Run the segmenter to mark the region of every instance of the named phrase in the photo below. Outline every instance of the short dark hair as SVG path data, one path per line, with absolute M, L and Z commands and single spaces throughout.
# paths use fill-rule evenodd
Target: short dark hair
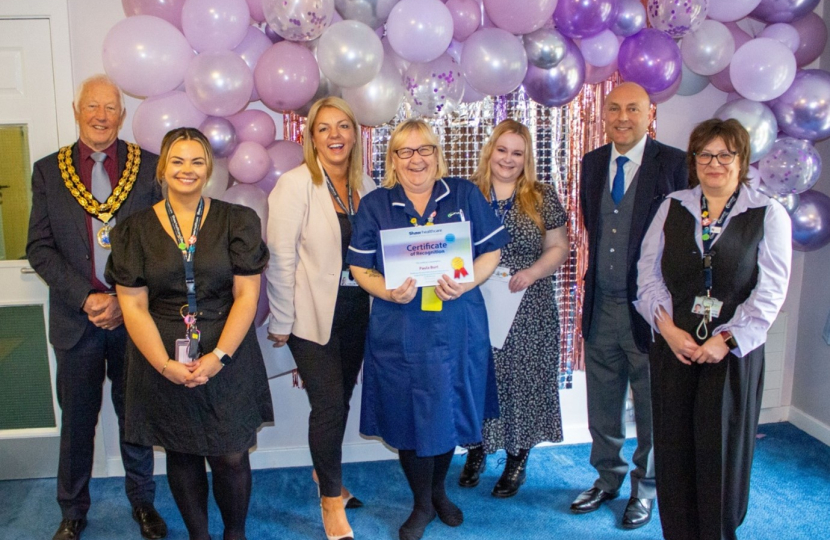
M 697 176 L 695 155 L 703 150 L 706 145 L 717 138 L 721 138 L 729 150 L 736 153 L 740 164 L 739 181 L 744 184 L 748 184 L 749 180 L 748 176 L 751 152 L 749 135 L 747 131 L 739 121 L 734 119 L 722 120 L 718 118 L 713 118 L 700 123 L 695 127 L 690 136 L 687 154 L 687 161 L 689 173 L 689 187 L 695 187 L 700 183 Z
M 207 169 L 206 173 L 209 180 L 213 171 L 214 157 L 211 145 L 207 138 L 200 130 L 190 127 L 180 127 L 169 131 L 163 138 L 156 171 L 157 181 L 163 182 L 169 154 L 170 150 L 175 143 L 184 140 L 191 140 L 199 143 L 204 148 Z

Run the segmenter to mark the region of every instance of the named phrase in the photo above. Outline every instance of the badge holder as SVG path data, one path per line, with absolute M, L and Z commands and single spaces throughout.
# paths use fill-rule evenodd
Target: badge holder
M 443 306 L 443 302 L 436 294 L 434 285 L 429 287 L 422 287 L 421 292 L 421 307 L 422 311 L 427 311 L 438 312 L 442 311 Z

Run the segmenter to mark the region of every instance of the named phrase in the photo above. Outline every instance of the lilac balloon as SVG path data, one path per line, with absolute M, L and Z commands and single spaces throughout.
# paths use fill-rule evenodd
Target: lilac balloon
M 238 142 L 237 134 L 234 127 L 228 119 L 220 117 L 209 117 L 200 125 L 199 129 L 206 137 L 210 143 L 215 156 L 219 158 L 227 157 L 235 148 Z
M 524 88 L 529 97 L 538 103 L 548 107 L 558 107 L 570 102 L 581 90 L 585 77 L 585 63 L 579 48 L 568 38 L 568 49 L 564 59 L 554 67 L 548 70 L 541 69 L 530 64 L 523 82 Z
M 741 98 L 736 100 L 729 101 L 716 110 L 714 117 L 724 120 L 733 119 L 739 121 L 749 134 L 750 144 L 750 163 L 754 163 L 769 153 L 775 142 L 778 126 L 775 116 L 768 106 L 764 104 Z
M 191 61 L 185 76 L 185 88 L 188 96 L 196 107 L 207 115 L 216 116 L 226 116 L 240 111 L 248 104 L 253 88 L 253 74 L 244 61 L 233 51 L 217 51 L 204 51 Z
M 272 44 L 271 40 L 266 36 L 264 32 L 255 26 L 250 26 L 247 31 L 246 35 L 242 41 L 233 51 L 241 57 L 253 72 L 260 57 Z
M 526 34 L 538 29 L 548 22 L 553 14 L 557 4 L 557 0 L 525 0 L 518 2 L 514 0 L 483 0 L 483 5 L 489 18 L 496 26 L 514 34 Z
M 819 4 L 820 0 L 761 0 L 757 8 L 750 13 L 750 17 L 769 23 L 783 22 L 788 23 L 796 20 L 814 11 L 815 7 Z
M 464 91 L 464 78 L 459 65 L 448 55 L 444 54 L 432 62 L 411 64 L 405 73 L 403 80 L 406 100 L 418 115 L 430 117 L 439 117 L 447 115 L 457 108 Z
M 126 16 L 145 15 L 151 15 L 166 20 L 180 30 L 182 27 L 182 10 L 185 0 L 121 0 L 123 10 Z
M 682 70 L 682 63 L 680 51 L 673 39 L 663 32 L 652 28 L 647 28 L 632 36 L 626 38 L 621 45 L 618 58 L 620 74 L 624 80 L 637 83 L 645 89 L 648 93 L 653 94 L 667 89 L 680 77 Z
M 796 62 L 792 51 L 780 42 L 769 38 L 756 38 L 739 47 L 734 54 L 730 67 L 730 78 L 735 90 L 745 97 L 757 101 L 766 101 L 774 99 L 780 96 L 789 88 L 793 81 L 796 73 Z
M 745 17 L 758 6 L 761 0 L 715 0 L 709 2 L 707 18 L 721 22 L 730 22 L 737 21 Z
M 709 78 L 712 85 L 716 88 L 724 92 L 729 93 L 735 91 L 729 72 L 729 67 L 726 67 L 725 69 L 713 75 Z M 724 24 L 732 35 L 736 50 L 746 43 L 753 39 L 751 36 L 735 24 L 730 22 Z
M 449 10 L 453 20 L 453 39 L 460 41 L 464 41 L 474 32 L 479 28 L 481 21 L 481 6 L 477 0 L 447 0 L 446 6 Z
M 646 26 L 646 13 L 645 8 L 640 0 L 618 0 L 618 10 L 617 15 L 609 30 L 622 37 L 627 37 L 637 33 Z
M 796 62 L 799 67 L 803 67 L 819 58 L 827 43 L 828 37 L 828 30 L 826 25 L 822 18 L 816 13 L 809 13 L 808 15 L 791 23 L 798 33 L 800 38 L 800 44 L 798 49 L 795 53 Z
M 269 145 L 273 142 L 276 135 L 276 126 L 273 118 L 267 113 L 263 111 L 254 109 L 242 111 L 227 118 L 235 129 L 237 135 L 240 142 L 249 141 L 258 143 L 264 147 Z
M 706 20 L 694 31 L 686 35 L 681 42 L 681 54 L 685 65 L 697 74 L 707 76 L 716 74 L 728 67 L 735 50 L 734 38 L 728 28 L 722 23 L 711 20 Z
M 266 23 L 264 26 L 264 33 L 269 39 L 272 43 L 277 43 L 285 40 L 284 38 L 275 32 L 271 27 L 271 26 Z
M 270 27 L 278 34 L 287 40 L 294 41 L 310 41 L 320 37 L 327 27 L 331 24 L 334 13 L 334 0 L 261 0 L 264 13 Z
M 363 86 L 343 89 L 342 96 L 350 105 L 359 123 L 365 126 L 375 126 L 389 122 L 395 117 L 403 100 L 404 88 L 401 75 L 396 66 L 393 58 L 385 57 L 379 74 L 374 79 Z
M 558 0 L 553 16 L 554 21 L 558 30 L 567 37 L 576 38 L 582 38 L 594 35 L 610 27 L 617 20 L 617 0 Z
M 229 158 L 228 166 L 230 174 L 240 182 L 249 184 L 257 182 L 263 179 L 271 166 L 271 160 L 265 148 L 261 145 L 254 142 L 246 141 L 238 144 L 236 149 L 232 153 Z
M 799 205 L 791 216 L 792 222 L 793 248 L 798 251 L 807 252 L 819 249 L 830 243 L 830 197 L 812 189 L 800 194 Z
M 462 55 L 461 66 L 465 77 L 472 87 L 481 93 L 488 95 L 502 95 L 513 91 L 522 83 L 528 68 L 527 58 L 524 47 L 519 38 L 502 29 L 496 28 L 481 28 L 466 40 Z
M 616 35 L 610 30 L 604 30 L 598 34 L 582 39 L 579 46 L 585 62 L 598 67 L 606 66 L 612 63 L 617 57 L 620 44 Z
M 652 104 L 657 105 L 666 102 L 677 94 L 681 83 L 681 77 L 677 77 L 679 78 L 668 88 L 660 92 L 649 94 L 650 100 Z
M 138 15 L 121 20 L 112 27 L 104 38 L 102 56 L 105 71 L 122 90 L 132 95 L 141 97 L 158 95 L 176 89 L 182 82 L 189 63 L 194 55 L 190 45 L 178 29 L 170 23 L 157 17 L 146 15 Z
M 250 13 L 246 0 L 186 0 L 182 12 L 182 23 L 184 35 L 195 50 L 200 52 L 210 50 L 230 50 L 239 45 L 246 35 L 250 21 Z
M 248 207 L 254 210 L 260 219 L 261 227 L 261 236 L 265 238 L 268 215 L 268 205 L 267 196 L 262 190 L 255 186 L 244 184 L 236 184 L 227 189 L 222 198 L 223 201 Z
M 320 71 L 312 53 L 306 47 L 292 42 L 284 41 L 273 45 L 261 56 L 254 72 L 254 77 L 257 90 L 263 102 L 270 108 L 279 112 L 285 112 L 293 110 L 304 105 L 316 92 L 320 81 Z
M 317 56 L 319 67 L 323 74 L 336 85 L 343 87 L 350 87 L 361 86 L 369 82 L 379 73 L 383 59 L 383 46 L 380 39 L 370 27 L 362 22 L 354 20 L 345 20 L 334 24 L 327 29 L 320 38 L 318 45 Z
M 773 195 L 770 197 L 777 202 L 782 205 L 789 215 L 792 216 L 798 206 L 800 202 L 800 194 L 794 193 L 790 193 L 785 195 Z
M 697 94 L 706 88 L 709 84 L 709 78 L 698 74 L 689 69 L 684 63 L 682 67 L 682 72 L 680 85 L 676 94 L 683 96 L 689 96 Z
M 134 138 L 140 147 L 155 153 L 159 153 L 164 135 L 171 130 L 180 127 L 191 127 L 198 128 L 207 117 L 195 107 L 184 92 L 174 91 L 162 95 L 149 97 L 139 104 L 133 116 L 132 127 Z
M 598 67 L 587 64 L 585 66 L 585 77 L 584 84 L 597 84 L 605 81 L 618 70 L 618 64 L 616 58 L 612 63 L 607 66 Z
M 648 0 L 647 8 L 648 18 L 653 28 L 663 31 L 673 38 L 680 38 L 698 29 L 706 17 L 708 10 L 708 0 Z
M 225 158 L 216 158 L 213 164 L 213 171 L 202 191 L 202 195 L 216 199 L 221 199 L 224 194 L 232 182 L 228 170 L 228 160 Z
M 304 159 L 302 146 L 296 142 L 285 140 L 273 141 L 267 148 L 267 152 L 271 160 L 271 166 L 264 178 L 255 184 L 259 188 L 263 190 L 266 194 L 269 194 L 281 176 L 286 172 L 301 165 Z
M 794 81 L 788 90 L 772 104 L 772 109 L 778 121 L 779 128 L 787 134 L 793 137 L 815 141 L 827 139 L 830 135 L 830 72 L 814 69 L 800 71 L 796 76 Z
M 389 58 L 393 60 L 397 70 L 402 74 L 408 67 L 412 63 L 403 58 L 396 53 L 389 42 L 388 37 L 382 38 L 382 42 L 384 50 L 384 59 Z
M 775 142 L 770 152 L 759 161 L 759 170 L 762 181 L 773 193 L 781 195 L 792 193 L 800 193 L 812 188 L 818 180 L 821 172 L 821 158 L 814 146 L 808 141 L 788 137 L 784 137 Z
M 465 89 L 462 98 L 462 103 L 475 103 L 484 100 L 487 96 L 479 92 L 473 88 L 464 77 L 464 83 Z
M 393 9 L 389 16 L 387 23 L 387 36 L 392 47 L 398 55 L 411 62 L 428 62 L 434 60 L 444 53 L 452 40 L 453 32 L 453 18 L 448 8 L 439 0 L 401 0 Z
M 246 0 L 249 8 L 250 14 L 251 19 L 258 23 L 262 23 L 266 20 L 263 9 L 262 0 Z
M 785 23 L 775 23 L 768 26 L 762 30 L 758 37 L 762 37 L 771 38 L 779 41 L 788 47 L 793 53 L 797 52 L 800 46 L 800 36 L 797 30 L 792 25 Z

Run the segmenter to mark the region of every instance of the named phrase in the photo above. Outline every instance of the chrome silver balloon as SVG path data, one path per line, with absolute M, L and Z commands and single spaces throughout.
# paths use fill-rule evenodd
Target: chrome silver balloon
M 568 49 L 568 45 L 563 35 L 554 28 L 546 26 L 523 36 L 524 47 L 526 52 L 529 63 L 541 69 L 551 69 L 560 63 L 566 55 Z
M 715 112 L 714 116 L 723 120 L 733 118 L 739 121 L 749 133 L 751 154 L 749 163 L 754 163 L 767 154 L 772 148 L 778 132 L 778 123 L 771 109 L 764 104 L 746 99 L 739 99 L 724 104 Z

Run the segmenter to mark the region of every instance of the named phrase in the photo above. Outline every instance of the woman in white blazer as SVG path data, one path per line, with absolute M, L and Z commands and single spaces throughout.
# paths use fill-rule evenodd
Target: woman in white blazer
M 351 396 L 362 364 L 365 338 L 369 316 L 369 295 L 351 278 L 345 258 L 352 232 L 351 222 L 362 197 L 376 186 L 362 170 L 362 151 L 358 124 L 348 104 L 340 98 L 328 97 L 316 102 L 310 110 L 303 140 L 304 164 L 282 175 L 269 197 L 268 245 L 271 254 L 266 276 L 270 308 L 269 337 L 276 348 L 288 344 L 304 383 L 311 407 L 309 422 L 309 442 L 315 478 L 319 485 L 323 523 L 328 540 L 354 538 L 344 510 L 363 505 L 342 486 L 341 464 L 342 444 Z

